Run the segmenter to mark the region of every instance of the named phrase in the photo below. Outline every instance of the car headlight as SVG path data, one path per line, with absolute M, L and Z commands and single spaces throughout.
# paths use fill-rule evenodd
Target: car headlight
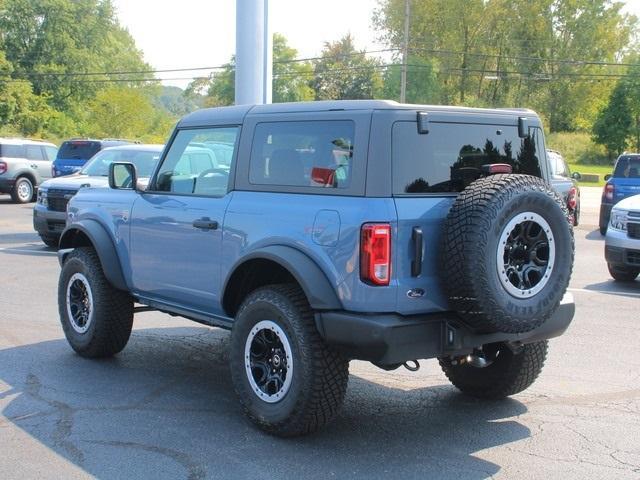
M 610 227 L 616 230 L 623 231 L 627 231 L 627 218 L 628 212 L 625 210 L 613 209 L 611 212 L 610 223 Z
M 39 189 L 38 192 L 37 199 L 37 203 L 42 205 L 44 206 L 48 206 L 48 194 L 47 190 L 41 189 Z

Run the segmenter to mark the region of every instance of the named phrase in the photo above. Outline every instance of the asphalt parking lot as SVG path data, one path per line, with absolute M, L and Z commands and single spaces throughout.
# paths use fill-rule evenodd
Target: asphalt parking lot
M 54 251 L 43 246 L 31 226 L 31 205 L 19 206 L 0 195 L 0 462 L 0 478 L 281 478 L 429 478 L 482 479 L 487 478 L 640 479 L 640 356 L 636 355 L 640 341 L 640 280 L 625 286 L 611 281 L 603 259 L 603 241 L 596 229 L 600 189 L 583 188 L 582 223 L 576 230 L 576 261 L 570 289 L 576 300 L 578 314 L 566 335 L 551 341 L 549 358 L 540 378 L 529 390 L 503 402 L 482 402 L 462 396 L 447 381 L 434 360 L 425 362 L 417 374 L 401 369 L 388 373 L 362 362 L 352 362 L 346 405 L 337 420 L 315 436 L 289 440 L 275 439 L 256 430 L 245 421 L 233 393 L 226 362 L 228 333 L 155 312 L 137 314 L 131 341 L 122 353 L 111 360 L 89 361 L 75 355 L 65 341 L 58 320 L 56 295 L 59 266 Z

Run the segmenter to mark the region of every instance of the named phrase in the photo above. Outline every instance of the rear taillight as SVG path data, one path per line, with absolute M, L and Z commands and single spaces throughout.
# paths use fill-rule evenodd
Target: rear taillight
M 51 170 L 51 175 L 52 177 L 56 177 L 56 170 L 53 164 L 52 163 Z
M 569 208 L 569 209 L 574 210 L 576 209 L 577 203 L 577 190 L 575 186 L 572 186 L 569 191 L 567 204 Z
M 0 162 L 0 174 L 2 174 L 6 173 L 7 169 L 7 163 L 5 162 Z
M 391 272 L 391 226 L 388 224 L 364 224 L 361 230 L 360 267 L 361 279 L 366 282 L 375 285 L 389 285 Z
M 605 200 L 611 201 L 613 200 L 615 188 L 613 184 L 606 184 L 604 188 L 603 196 Z

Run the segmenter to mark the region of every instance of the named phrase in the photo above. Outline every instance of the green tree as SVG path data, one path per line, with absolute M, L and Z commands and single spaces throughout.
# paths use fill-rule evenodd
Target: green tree
M 298 53 L 295 49 L 290 47 L 283 35 L 275 33 L 273 37 L 273 70 L 272 99 L 274 103 L 312 100 L 314 96 L 313 91 L 309 85 L 309 79 L 313 74 L 311 64 L 307 62 L 300 62 L 296 60 Z M 205 92 L 205 105 L 210 107 L 232 105 L 235 100 L 235 57 L 232 57 L 231 61 L 205 79 L 196 79 L 188 87 L 186 93 L 187 97 L 196 97 Z
M 169 135 L 173 120 L 161 110 L 154 108 L 148 93 L 141 89 L 135 89 L 124 87 L 109 87 L 97 93 L 95 98 L 89 102 L 86 120 L 86 134 L 98 137 L 111 137 L 160 141 L 164 142 Z
M 407 103 L 422 104 L 431 104 L 440 102 L 441 93 L 436 69 L 431 61 L 410 55 L 408 60 L 406 99 Z M 401 87 L 401 65 L 396 64 L 386 69 L 383 79 L 383 92 L 382 96 L 387 99 L 399 100 Z
M 595 142 L 604 145 L 611 157 L 615 156 L 621 153 L 625 150 L 627 144 L 627 140 L 631 133 L 632 125 L 632 112 L 630 107 L 628 98 L 629 92 L 626 85 L 622 82 L 619 82 L 612 92 L 608 105 L 599 114 L 594 124 L 593 131 L 593 138 Z
M 314 64 L 314 77 L 312 84 L 316 100 L 347 99 L 368 99 L 377 97 L 382 91 L 382 78 L 378 70 L 379 64 L 378 60 L 367 57 L 365 53 L 356 49 L 352 38 L 350 34 L 333 43 L 326 43 L 319 59 Z
M 29 80 L 36 95 L 46 95 L 51 106 L 61 111 L 66 111 L 79 102 L 94 96 L 104 85 L 103 81 L 113 78 L 124 79 L 141 79 L 150 75 L 119 75 L 109 74 L 93 76 L 76 76 L 69 73 L 147 71 L 151 68 L 145 63 L 131 36 L 118 23 L 111 0 L 4 0 L 0 15 L 0 46 L 13 66 L 13 77 Z

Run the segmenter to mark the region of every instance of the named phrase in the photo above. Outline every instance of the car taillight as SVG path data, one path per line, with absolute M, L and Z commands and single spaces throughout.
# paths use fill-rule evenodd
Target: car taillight
M 0 174 L 4 174 L 7 170 L 7 163 L 5 162 L 0 162 Z
M 606 184 L 604 188 L 604 198 L 609 201 L 613 200 L 615 188 L 613 184 Z
M 388 224 L 364 224 L 361 229 L 360 268 L 361 279 L 366 282 L 376 285 L 389 285 L 391 273 L 391 226 Z
M 577 203 L 577 190 L 575 186 L 572 186 L 569 191 L 567 204 L 569 208 L 569 209 L 574 210 L 576 209 Z
M 51 175 L 52 177 L 56 177 L 56 170 L 53 164 L 52 163 L 51 170 Z

